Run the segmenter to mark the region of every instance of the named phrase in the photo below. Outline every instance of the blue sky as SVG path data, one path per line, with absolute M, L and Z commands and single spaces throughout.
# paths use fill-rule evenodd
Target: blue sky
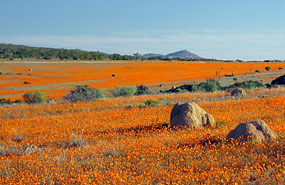
M 0 0 L 0 42 L 36 46 L 64 48 L 79 48 L 83 50 L 92 50 L 110 53 L 131 54 L 138 52 L 142 54 L 151 52 L 165 54 L 179 50 L 186 49 L 203 57 L 209 58 L 228 59 L 260 60 L 267 59 L 285 59 L 285 0 L 157 0 L 24 0 Z

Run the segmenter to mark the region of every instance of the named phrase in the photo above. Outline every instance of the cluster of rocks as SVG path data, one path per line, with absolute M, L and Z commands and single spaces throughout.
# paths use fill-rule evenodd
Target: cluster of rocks
M 198 105 L 193 102 L 189 103 L 181 104 L 176 104 L 171 111 L 170 124 L 172 127 L 185 128 L 190 128 L 213 127 L 215 126 L 215 120 L 212 115 L 209 114 Z M 265 122 L 261 120 L 256 120 L 251 122 L 243 123 L 239 124 L 234 130 L 230 131 L 228 135 L 227 134 L 227 139 L 231 139 L 243 141 L 249 141 L 254 140 L 260 142 L 267 140 L 274 140 L 277 136 L 275 132 L 271 130 Z

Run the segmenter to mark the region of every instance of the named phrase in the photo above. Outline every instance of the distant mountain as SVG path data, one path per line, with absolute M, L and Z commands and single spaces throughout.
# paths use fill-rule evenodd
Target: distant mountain
M 160 54 L 150 53 L 149 53 L 142 55 L 143 58 L 156 57 L 166 57 L 164 55 Z
M 182 50 L 180 51 L 179 51 L 172 53 L 166 55 L 167 58 L 180 58 L 195 59 L 199 59 L 203 58 L 199 56 L 186 50 Z
M 180 50 L 182 51 L 173 52 L 175 53 L 170 53 L 166 55 L 152 53 L 148 53 L 142 56 L 142 57 L 146 58 L 155 57 L 172 58 L 190 59 L 201 59 L 203 58 L 199 56 L 186 50 Z

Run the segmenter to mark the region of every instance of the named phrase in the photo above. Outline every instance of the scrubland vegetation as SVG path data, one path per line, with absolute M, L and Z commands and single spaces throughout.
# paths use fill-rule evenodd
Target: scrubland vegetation
M 64 84 L 71 81 L 85 81 L 98 78 L 96 86 L 79 85 L 67 92 L 56 88 L 57 98 L 54 98 L 44 91 L 24 91 L 22 98 L 13 99 L 5 98 L 0 98 L 0 158 L 0 184 L 7 184 L 282 184 L 284 180 L 285 102 L 285 89 L 278 86 L 268 90 L 265 85 L 259 81 L 240 81 L 236 80 L 230 85 L 221 85 L 218 79 L 212 79 L 216 76 L 231 76 L 226 78 L 237 78 L 236 74 L 243 74 L 257 69 L 264 72 L 266 66 L 270 66 L 272 70 L 280 70 L 281 64 L 257 64 L 254 69 L 247 69 L 248 65 L 211 63 L 207 64 L 185 64 L 177 63 L 124 64 L 123 67 L 102 65 L 94 70 L 90 64 L 86 68 L 77 68 L 73 65 L 63 65 L 68 71 L 50 72 L 50 69 L 60 68 L 52 66 L 38 67 L 33 70 L 26 67 L 10 66 L 15 71 L 2 74 L 3 80 L 10 82 L 1 84 L 0 87 L 13 87 L 21 84 L 25 87 L 32 85 L 52 84 L 55 82 Z M 216 119 L 215 127 L 189 129 L 170 128 L 170 113 L 175 103 L 182 103 L 194 101 Z M 226 140 L 227 134 L 238 125 L 253 120 L 263 120 L 279 136 L 276 140 L 259 143 L 254 141 L 244 142 Z M 158 91 L 146 85 L 131 85 L 130 81 L 145 84 L 144 82 L 162 82 L 167 79 L 177 80 L 194 79 L 199 76 L 203 81 L 183 85 L 168 87 Z M 234 97 L 230 91 L 234 88 L 244 88 L 246 93 Z M 172 66 L 173 72 L 164 72 Z M 162 70 L 150 68 L 160 66 Z M 42 77 L 36 82 L 35 77 Z M 185 71 L 191 67 L 192 72 Z M 220 74 L 215 71 L 219 68 Z M 196 74 L 192 71 L 199 70 Z M 116 69 L 118 73 L 112 73 Z M 234 67 L 235 73 L 231 72 Z
M 29 105 L 24 104 L 0 108 L 0 179 L 2 184 L 35 184 L 40 182 L 50 184 L 160 184 L 266 184 L 282 184 L 284 180 L 284 132 L 285 108 L 284 89 L 249 91 L 247 97 L 230 97 L 227 92 L 213 93 L 196 93 L 152 95 L 112 98 L 87 102 L 62 103 L 51 105 L 47 104 Z M 175 102 L 187 102 L 195 101 L 204 109 L 215 117 L 218 125 L 214 128 L 205 128 L 189 130 L 172 129 L 168 126 L 171 108 Z M 226 141 L 226 134 L 240 123 L 257 119 L 263 119 L 279 136 L 276 141 L 262 143 L 246 142 L 242 143 Z M 146 106 L 134 106 L 142 103 Z

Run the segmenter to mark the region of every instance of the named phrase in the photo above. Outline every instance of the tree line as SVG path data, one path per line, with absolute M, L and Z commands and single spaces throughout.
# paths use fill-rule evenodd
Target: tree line
M 136 53 L 133 56 L 131 55 L 109 54 L 97 51 L 85 51 L 78 49 L 59 49 L 53 48 L 35 47 L 25 46 L 21 45 L 7 44 L 0 43 L 0 59 L 7 59 L 11 60 L 18 59 L 42 59 L 46 60 L 50 59 L 71 60 L 136 60 L 141 59 L 140 55 Z

